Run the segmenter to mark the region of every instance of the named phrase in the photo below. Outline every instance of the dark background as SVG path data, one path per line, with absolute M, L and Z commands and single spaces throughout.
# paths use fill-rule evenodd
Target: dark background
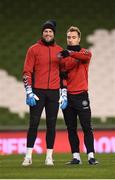
M 18 80 L 22 81 L 22 72 L 25 55 L 27 50 L 29 46 L 36 42 L 41 36 L 41 27 L 44 22 L 49 19 L 53 19 L 57 21 L 56 36 L 56 40 L 61 46 L 65 47 L 66 43 L 66 30 L 72 25 L 77 26 L 81 29 L 82 35 L 81 46 L 87 47 L 91 44 L 86 43 L 86 36 L 93 33 L 97 29 L 105 29 L 110 30 L 115 28 L 115 1 L 113 0 L 105 1 L 107 0 L 99 0 L 95 1 L 89 0 L 72 0 L 68 2 L 65 0 L 49 0 L 45 1 L 41 0 L 1 0 L 0 3 L 0 69 L 4 69 L 11 75 L 15 76 Z M 24 119 L 20 119 L 17 114 L 11 114 L 8 110 L 4 108 L 0 108 L 0 122 L 2 126 L 11 125 L 26 125 L 28 116 L 26 114 Z M 114 123 L 114 118 L 109 120 L 109 122 Z M 98 119 L 95 121 L 98 122 Z

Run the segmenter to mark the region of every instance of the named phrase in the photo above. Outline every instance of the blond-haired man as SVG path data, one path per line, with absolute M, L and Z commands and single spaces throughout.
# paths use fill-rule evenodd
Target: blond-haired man
M 95 165 L 99 162 L 95 159 L 94 154 L 95 150 L 94 149 L 94 140 L 93 131 L 91 125 L 91 111 L 89 98 L 88 91 L 88 70 L 92 55 L 91 52 L 84 48 L 81 48 L 80 44 L 81 36 L 81 32 L 79 28 L 74 26 L 71 26 L 67 31 L 67 49 L 60 52 L 59 56 L 62 61 L 63 70 L 62 74 L 66 74 L 66 85 L 64 85 L 64 93 L 66 90 L 65 86 L 67 85 L 67 90 L 68 104 L 65 109 L 65 107 L 61 106 L 61 107 L 63 111 L 64 119 L 67 127 L 69 142 L 71 147 L 71 151 L 73 156 L 73 159 L 69 162 L 66 164 L 81 164 L 80 152 L 79 145 L 79 138 L 77 132 L 77 119 L 78 117 L 84 134 L 84 141 L 88 156 L 88 163 L 91 165 Z M 62 90 L 62 97 L 63 95 L 63 88 Z

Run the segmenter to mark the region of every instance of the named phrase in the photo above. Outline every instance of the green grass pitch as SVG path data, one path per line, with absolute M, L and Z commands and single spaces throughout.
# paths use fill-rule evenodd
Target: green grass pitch
M 22 155 L 12 155 L 0 156 L 0 179 L 115 179 L 115 154 L 96 154 L 96 159 L 100 162 L 98 165 L 92 166 L 88 164 L 87 159 L 87 155 L 85 154 L 81 154 L 82 161 L 83 165 L 75 165 L 69 166 L 71 165 L 65 165 L 65 163 L 71 159 L 71 154 L 55 154 L 54 152 L 54 161 L 55 165 L 53 167 L 51 166 L 45 166 L 44 164 L 45 158 L 45 154 L 39 155 L 34 154 L 33 157 L 33 163 L 31 166 L 27 167 L 22 167 L 21 164 L 24 156 Z

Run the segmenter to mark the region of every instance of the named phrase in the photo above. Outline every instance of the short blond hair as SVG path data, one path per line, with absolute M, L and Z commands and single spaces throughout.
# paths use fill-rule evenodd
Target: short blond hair
M 77 32 L 79 37 L 81 38 L 81 32 L 79 28 L 74 26 L 71 26 L 67 31 L 67 33 L 70 32 L 76 31 Z

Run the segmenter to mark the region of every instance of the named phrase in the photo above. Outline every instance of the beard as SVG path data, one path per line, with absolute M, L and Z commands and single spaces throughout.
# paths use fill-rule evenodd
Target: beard
M 44 44 L 48 46 L 52 45 L 56 42 L 55 41 L 54 39 L 49 40 L 51 41 L 46 41 L 46 39 L 42 37 L 41 39 Z

